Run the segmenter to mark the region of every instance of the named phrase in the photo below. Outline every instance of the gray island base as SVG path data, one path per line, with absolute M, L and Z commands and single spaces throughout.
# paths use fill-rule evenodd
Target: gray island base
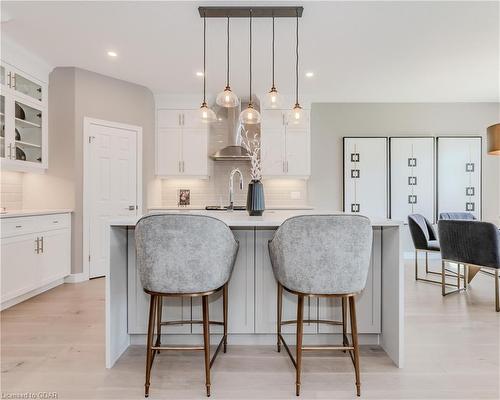
M 213 216 L 222 220 L 232 229 L 240 247 L 234 270 L 229 284 L 228 345 L 276 345 L 276 282 L 273 275 L 267 246 L 275 231 L 286 218 L 319 211 L 297 211 L 266 211 L 262 217 L 251 217 L 245 212 L 218 212 L 182 211 Z M 379 345 L 398 368 L 404 365 L 404 276 L 400 236 L 400 223 L 394 220 L 372 221 L 373 233 L 373 245 L 371 263 L 366 289 L 357 297 L 359 344 Z M 129 346 L 135 344 L 145 344 L 146 338 L 149 298 L 142 289 L 136 268 L 134 230 L 138 218 L 123 217 L 109 222 L 108 268 L 106 282 L 106 367 L 111 368 Z M 169 320 L 201 319 L 201 298 L 164 298 L 163 303 L 163 318 Z M 304 317 L 308 319 L 341 319 L 340 299 L 332 298 L 307 298 L 304 307 Z M 341 343 L 341 327 L 310 323 L 304 325 L 304 344 L 326 344 Z M 201 326 L 187 323 L 182 325 L 165 328 L 163 342 L 171 344 L 202 344 Z M 296 297 L 284 291 L 283 319 L 296 319 Z M 222 320 L 222 297 L 215 294 L 210 303 L 210 320 Z M 295 325 L 282 327 L 285 338 L 290 344 L 294 342 Z M 212 339 L 214 344 L 222 327 L 211 326 Z

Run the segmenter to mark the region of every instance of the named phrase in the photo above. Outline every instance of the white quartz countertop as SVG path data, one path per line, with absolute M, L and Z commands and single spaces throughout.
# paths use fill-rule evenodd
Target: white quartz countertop
M 164 206 L 150 207 L 147 212 L 167 211 L 180 210 L 178 211 L 189 210 L 194 210 L 205 211 L 206 207 L 207 206 L 199 205 L 184 206 L 186 207 L 178 206 Z M 305 206 L 272 206 L 266 207 L 266 210 L 312 210 L 315 208 L 311 206 L 303 205 Z M 246 206 L 243 204 L 241 205 L 234 205 L 237 206 Z
M 343 214 L 342 212 L 311 210 L 266 210 L 262 216 L 249 216 L 246 211 L 211 211 L 187 209 L 182 210 L 169 210 L 164 212 L 170 212 L 192 214 L 205 215 L 217 218 L 223 221 L 230 227 L 236 228 L 239 227 L 270 227 L 275 228 L 281 225 L 285 220 L 294 216 L 312 214 L 312 215 L 323 214 Z M 124 217 L 109 219 L 110 226 L 135 226 L 141 216 L 136 217 Z M 372 220 L 371 225 L 377 227 L 397 227 L 402 225 L 402 221 L 386 220 Z
M 60 214 L 71 213 L 74 211 L 70 209 L 42 209 L 40 210 L 27 209 L 23 210 L 9 210 L 0 213 L 0 218 L 6 218 L 21 217 L 30 216 L 47 215 Z

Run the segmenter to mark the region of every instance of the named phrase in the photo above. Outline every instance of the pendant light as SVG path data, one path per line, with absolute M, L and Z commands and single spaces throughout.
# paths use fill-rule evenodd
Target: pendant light
M 240 117 L 240 122 L 243 124 L 257 124 L 261 122 L 261 116 L 259 112 L 253 107 L 252 96 L 252 11 L 250 8 L 250 16 L 249 21 L 250 31 L 249 50 L 250 48 L 249 55 L 250 53 L 249 62 L 249 71 L 250 75 L 249 84 L 249 102 L 248 106 L 245 110 L 241 112 Z
M 231 89 L 229 84 L 230 70 L 229 66 L 230 60 L 230 20 L 228 16 L 227 21 L 227 73 L 226 86 L 223 92 L 219 93 L 216 99 L 217 104 L 223 107 L 230 108 L 235 107 L 239 105 L 239 99 L 236 95 Z
M 279 108 L 281 105 L 281 97 L 277 90 L 275 86 L 275 18 L 273 15 L 272 20 L 272 86 L 270 90 L 267 95 L 267 105 L 271 108 Z
M 290 121 L 293 124 L 300 124 L 304 117 L 304 112 L 302 108 L 299 103 L 299 94 L 298 96 L 299 85 L 298 81 L 299 77 L 299 20 L 298 9 L 296 15 L 296 102 L 292 110 Z
M 200 118 L 202 122 L 206 123 L 210 123 L 216 121 L 216 115 L 214 111 L 207 106 L 206 99 L 206 17 L 204 14 L 203 19 L 203 101 L 199 110 Z

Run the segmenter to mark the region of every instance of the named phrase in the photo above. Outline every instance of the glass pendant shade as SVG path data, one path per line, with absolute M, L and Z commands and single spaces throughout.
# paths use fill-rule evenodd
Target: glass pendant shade
M 199 110 L 199 115 L 202 122 L 207 123 L 211 123 L 216 121 L 216 115 L 214 111 L 208 107 L 206 103 L 204 101 L 201 106 Z
M 243 111 L 241 112 L 240 117 L 240 122 L 243 124 L 259 124 L 261 121 L 261 114 L 254 108 L 252 104 L 249 104 L 247 108 Z
M 274 109 L 280 108 L 282 104 L 282 97 L 276 89 L 274 86 L 268 93 L 267 95 L 266 102 L 268 107 Z
M 303 121 L 304 117 L 304 111 L 300 105 L 299 104 L 295 104 L 294 109 L 293 107 L 291 114 L 290 121 L 293 125 L 297 125 L 299 124 Z
M 226 86 L 225 90 L 224 91 L 219 93 L 216 99 L 216 103 L 220 106 L 224 107 L 229 108 L 237 107 L 239 104 L 239 99 L 235 93 L 231 90 L 229 86 Z

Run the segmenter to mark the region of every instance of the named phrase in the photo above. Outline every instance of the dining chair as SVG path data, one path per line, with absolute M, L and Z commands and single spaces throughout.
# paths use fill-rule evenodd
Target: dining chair
M 476 220 L 476 218 L 472 213 L 468 212 L 443 212 L 439 214 L 439 220 Z
M 499 282 L 500 256 L 500 231 L 494 224 L 486 222 L 459 220 L 440 220 L 438 223 L 438 230 L 441 241 L 442 265 L 442 271 L 444 271 L 446 263 L 452 262 L 456 262 L 482 269 L 491 270 L 495 283 L 495 310 L 500 313 Z M 443 283 L 442 288 L 443 297 L 448 294 Z
M 269 244 L 269 249 L 274 275 L 277 281 L 277 348 L 279 353 L 282 343 L 296 370 L 296 395 L 300 396 L 302 361 L 302 352 L 309 350 L 341 350 L 349 353 L 355 369 L 356 392 L 359 397 L 361 389 L 359 351 L 357 329 L 355 297 L 365 288 L 370 262 L 372 243 L 372 228 L 368 218 L 357 215 L 306 215 L 289 218 L 278 228 Z M 303 323 L 322 323 L 343 326 L 343 346 L 303 346 Z M 336 297 L 341 299 L 342 309 L 342 321 L 322 320 L 304 320 L 304 297 Z M 296 320 L 282 321 L 282 301 L 283 289 L 298 296 Z M 281 332 L 282 325 L 296 324 L 296 350 L 295 359 Z M 350 315 L 352 345 L 349 341 L 347 334 L 347 311 L 348 307 Z
M 143 217 L 138 221 L 135 229 L 137 265 L 142 286 L 145 292 L 150 295 L 146 359 L 145 398 L 149 396 L 150 381 L 152 365 L 156 354 L 163 350 L 169 351 L 178 350 L 204 350 L 206 394 L 210 397 L 210 370 L 221 348 L 226 353 L 228 313 L 228 284 L 234 265 L 238 250 L 238 244 L 228 226 L 218 219 L 201 215 L 175 214 L 151 214 Z M 162 298 L 167 297 L 192 297 L 202 297 L 202 320 L 163 321 L 162 316 Z M 203 324 L 203 346 L 170 347 L 161 345 L 162 326 L 180 325 L 183 324 Z M 220 292 L 223 292 L 223 321 L 210 321 L 209 316 L 209 295 Z M 223 335 L 211 359 L 210 358 L 210 324 L 223 325 Z M 157 335 L 155 344 L 153 345 L 155 327 Z

